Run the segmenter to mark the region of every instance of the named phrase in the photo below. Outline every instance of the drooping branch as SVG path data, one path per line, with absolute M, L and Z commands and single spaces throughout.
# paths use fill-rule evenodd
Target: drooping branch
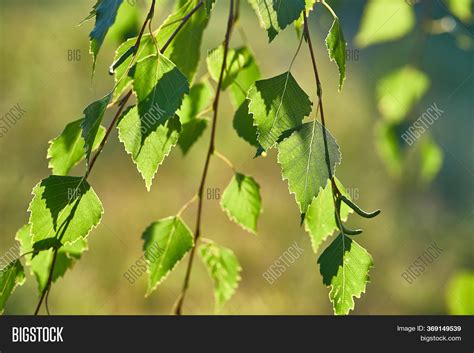
M 115 126 L 127 103 L 132 94 L 132 90 L 129 90 L 122 99 L 118 102 L 118 109 L 107 129 L 105 135 L 100 144 L 96 152 L 88 165 L 84 178 L 87 179 L 97 159 L 101 153 L 109 137 L 111 132 Z M 47 281 L 47 283 L 40 296 L 39 301 L 35 310 L 34 315 L 38 314 L 44 300 L 48 297 L 52 282 L 55 263 L 56 263 L 57 249 L 55 249 L 54 252 L 50 270 Z M 181 20 L 180 24 L 175 31 L 174 31 L 160 50 L 163 54 L 176 36 L 192 16 L 203 4 L 202 0 Z M 156 0 L 152 0 L 149 11 L 143 24 L 140 31 L 134 46 L 136 48 L 132 57 L 132 63 L 136 56 L 142 38 L 146 28 L 147 24 L 151 24 L 153 17 L 155 8 Z M 49 310 L 46 311 L 49 315 Z
M 203 172 L 197 194 L 198 200 L 197 217 L 194 235 L 194 245 L 190 253 L 183 285 L 182 290 L 177 300 L 173 310 L 176 315 L 181 315 L 183 303 L 188 289 L 193 263 L 198 241 L 201 234 L 201 225 L 203 205 L 203 194 L 211 158 L 215 151 L 215 140 L 219 103 L 220 94 L 225 71 L 230 39 L 235 19 L 234 14 L 234 0 L 230 0 L 230 6 L 224 42 L 224 47 L 223 60 L 217 85 L 215 97 L 213 103 L 213 114 L 210 141 L 208 150 L 205 161 Z

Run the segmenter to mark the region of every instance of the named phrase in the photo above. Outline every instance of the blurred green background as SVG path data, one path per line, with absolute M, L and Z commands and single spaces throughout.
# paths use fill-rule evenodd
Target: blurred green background
M 429 131 L 444 152 L 443 168 L 430 185 L 422 185 L 415 174 L 417 160 L 408 160 L 400 178 L 391 177 L 375 150 L 374 129 L 380 119 L 375 93 L 376 81 L 395 68 L 412 61 L 417 30 L 401 40 L 362 49 L 354 47 L 353 39 L 358 30 L 365 1 L 345 0 L 331 2 L 342 21 L 348 47 L 358 57 L 347 62 L 347 78 L 342 92 L 338 92 L 338 68 L 329 61 L 323 41 L 333 20 L 318 5 L 310 18 L 317 59 L 322 77 L 328 127 L 336 137 L 343 154 L 343 161 L 336 174 L 364 209 L 382 209 L 382 214 L 373 220 L 355 219 L 348 222 L 365 230 L 357 240 L 372 254 L 375 264 L 370 273 L 371 281 L 361 299 L 356 299 L 355 314 L 448 314 L 445 294 L 450 278 L 460 270 L 474 270 L 473 211 L 473 181 L 474 165 L 473 122 L 474 62 L 473 27 L 457 22 L 454 32 L 429 37 L 417 59 L 431 80 L 431 87 L 419 107 L 427 107 L 436 101 L 445 112 Z M 33 186 L 49 174 L 46 152 L 49 140 L 60 134 L 66 124 L 79 118 L 85 106 L 108 92 L 113 85 L 113 78 L 106 73 L 119 42 L 108 36 L 99 56 L 95 77 L 91 83 L 91 58 L 88 54 L 88 36 L 92 23 L 78 25 L 91 9 L 95 1 L 26 0 L 18 1 L 0 0 L 1 83 L 0 112 L 2 116 L 18 102 L 28 113 L 0 139 L 0 254 L 14 246 L 14 234 L 28 219 L 27 209 Z M 209 128 L 186 158 L 177 147 L 158 170 L 151 192 L 147 192 L 143 181 L 114 131 L 89 179 L 106 209 L 101 224 L 89 236 L 89 249 L 71 271 L 53 285 L 49 301 L 52 314 L 168 314 L 181 288 L 185 267 L 184 261 L 150 297 L 145 298 L 146 274 L 131 286 L 122 275 L 142 254 L 141 233 L 151 222 L 173 214 L 196 193 L 209 140 Z M 236 168 L 260 182 L 264 211 L 260 218 L 258 236 L 251 235 L 229 221 L 216 200 L 205 200 L 203 218 L 203 236 L 234 250 L 243 268 L 239 289 L 221 313 L 228 314 L 333 314 L 327 289 L 323 284 L 309 238 L 300 226 L 298 208 L 281 175 L 274 150 L 264 158 L 253 159 L 254 150 L 236 135 L 232 127 L 233 108 L 227 94 L 223 94 L 218 127 L 217 148 L 232 160 Z M 287 28 L 270 45 L 247 1 L 242 1 L 240 24 L 259 63 L 263 79 L 285 72 L 297 46 L 294 28 Z M 213 314 L 212 282 L 197 256 L 184 312 L 191 314 Z M 6 307 L 6 314 L 32 314 L 38 299 L 35 279 L 29 276 L 26 284 L 15 291 Z M 228 1 L 219 0 L 203 39 L 202 58 L 223 40 Z M 305 250 L 302 256 L 271 286 L 261 275 L 295 241 Z M 400 275 L 434 242 L 444 251 L 411 285 Z M 301 86 L 316 101 L 309 56 L 304 45 L 291 71 Z M 212 161 L 207 187 L 223 190 L 232 176 L 229 168 L 215 157 Z M 155 29 L 171 11 L 171 5 L 162 0 L 152 24 Z M 431 16 L 436 19 L 450 16 L 442 2 L 433 1 Z M 183 216 L 194 229 L 195 207 L 191 207 Z M 68 61 L 69 50 L 80 50 L 80 61 Z M 234 47 L 244 43 L 237 29 L 231 43 Z M 141 24 L 148 5 L 146 1 L 139 2 Z M 71 175 L 82 175 L 85 166 L 79 165 Z M 201 60 L 198 78 L 205 73 L 205 61 Z M 464 35 L 461 49 L 456 33 Z M 106 126 L 114 113 L 108 112 L 105 121 Z

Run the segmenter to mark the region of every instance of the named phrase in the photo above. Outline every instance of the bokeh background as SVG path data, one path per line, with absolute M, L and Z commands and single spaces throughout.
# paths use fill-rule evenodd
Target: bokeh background
M 441 1 L 432 1 L 430 16 L 436 19 L 451 18 L 455 25 L 450 32 L 428 37 L 423 48 L 413 60 L 418 28 L 403 39 L 362 49 L 356 47 L 353 40 L 359 27 L 365 1 L 329 1 L 341 18 L 349 50 L 358 55 L 347 62 L 347 79 L 342 92 L 338 92 L 338 68 L 329 61 L 323 41 L 333 19 L 319 5 L 311 16 L 311 29 L 323 83 L 328 126 L 337 139 L 343 153 L 343 161 L 337 172 L 339 178 L 356 196 L 358 204 L 367 209 L 381 208 L 382 214 L 371 221 L 354 217 L 348 222 L 365 230 L 358 240 L 372 255 L 375 263 L 366 292 L 356 303 L 354 314 L 449 314 L 446 296 L 449 281 L 458 272 L 474 269 L 473 214 L 474 147 L 473 143 L 474 27 L 454 19 Z M 33 186 L 50 173 L 46 156 L 49 141 L 60 133 L 68 122 L 78 119 L 85 106 L 108 92 L 113 85 L 113 78 L 106 73 L 119 41 L 112 35 L 108 36 L 99 56 L 95 78 L 91 81 L 91 58 L 88 54 L 88 37 L 92 24 L 77 25 L 89 12 L 95 1 L 27 0 L 0 0 L 1 84 L 0 107 L 1 116 L 18 102 L 27 112 L 0 140 L 0 254 L 14 246 L 14 234 L 28 219 L 27 209 Z M 151 192 L 146 191 L 144 183 L 114 131 L 89 179 L 106 209 L 101 225 L 89 235 L 89 249 L 71 271 L 53 285 L 49 306 L 53 314 L 168 314 L 181 288 L 185 267 L 184 261 L 150 297 L 145 298 L 146 274 L 131 286 L 122 275 L 142 254 L 141 233 L 151 222 L 173 214 L 196 193 L 209 140 L 209 129 L 185 158 L 176 147 L 157 172 Z M 261 185 L 264 211 L 259 220 L 258 236 L 251 235 L 227 219 L 216 200 L 204 200 L 203 235 L 234 250 L 243 268 L 241 283 L 235 295 L 221 312 L 227 314 L 333 314 L 324 284 L 308 236 L 300 226 L 297 206 L 281 175 L 274 150 L 264 158 L 253 159 L 254 150 L 236 135 L 232 127 L 233 108 L 227 95 L 223 94 L 217 140 L 218 149 L 232 160 L 239 170 L 254 177 Z M 391 176 L 377 153 L 373 130 L 380 119 L 375 92 L 376 82 L 385 74 L 416 59 L 431 79 L 431 87 L 419 105 L 426 108 L 435 101 L 445 112 L 429 131 L 444 153 L 443 167 L 431 183 L 421 184 L 416 174 L 418 160 L 409 158 L 399 178 Z M 297 45 L 294 28 L 286 28 L 271 45 L 247 1 L 242 1 L 240 24 L 259 63 L 263 79 L 286 71 Z M 184 312 L 191 314 L 210 314 L 214 309 L 212 282 L 197 256 Z M 29 276 L 25 285 L 16 289 L 5 309 L 7 314 L 32 314 L 38 299 L 35 279 Z M 203 40 L 202 55 L 219 45 L 223 39 L 228 1 L 218 0 Z M 305 251 L 272 286 L 261 275 L 295 240 Z M 434 242 L 444 251 L 411 285 L 400 275 Z M 307 50 L 304 45 L 291 71 L 314 102 L 315 93 Z M 207 187 L 223 190 L 232 176 L 228 167 L 218 159 L 212 159 Z M 161 0 L 153 24 L 155 29 L 171 11 L 170 1 Z M 194 227 L 195 206 L 184 213 L 185 222 Z M 147 1 L 137 1 L 142 23 L 148 5 Z M 243 44 L 243 38 L 237 29 L 233 35 L 232 46 Z M 79 61 L 68 61 L 69 50 L 80 50 Z M 82 175 L 85 166 L 79 165 L 72 174 Z M 202 59 L 198 78 L 205 73 L 205 63 Z M 104 123 L 110 122 L 112 112 L 108 112 Z M 420 5 L 415 5 L 416 14 L 420 16 Z

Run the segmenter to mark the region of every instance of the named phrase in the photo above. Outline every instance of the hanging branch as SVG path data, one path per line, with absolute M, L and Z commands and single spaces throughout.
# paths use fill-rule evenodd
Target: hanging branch
M 198 191 L 197 195 L 198 201 L 197 217 L 194 235 L 194 245 L 190 253 L 186 272 L 182 290 L 178 298 L 173 310 L 176 315 L 181 315 L 182 311 L 182 308 L 189 284 L 190 277 L 192 269 L 194 257 L 197 245 L 201 232 L 201 224 L 203 204 L 203 196 L 205 184 L 211 158 L 215 151 L 215 139 L 218 114 L 219 101 L 222 83 L 226 66 L 226 63 L 230 39 L 235 19 L 234 14 L 234 0 L 230 0 L 230 6 L 224 43 L 224 49 L 223 60 L 221 68 L 215 96 L 213 103 L 213 115 L 211 133 L 210 142 Z
M 93 157 L 92 157 L 85 174 L 84 178 L 86 181 L 97 159 L 101 153 L 109 137 L 111 132 L 115 126 L 133 92 L 132 90 L 129 90 L 123 98 L 118 103 L 118 109 L 106 131 L 105 135 Z M 51 287 L 53 276 L 54 268 L 56 261 L 58 249 L 55 247 L 47 282 L 47 283 L 41 294 L 39 301 L 35 310 L 34 315 L 38 314 L 44 300 L 47 306 L 47 301 Z M 141 41 L 146 28 L 147 24 L 151 24 L 153 18 L 156 0 L 152 0 L 149 11 L 140 31 L 131 53 L 133 62 L 136 58 Z M 183 27 L 192 16 L 203 4 L 202 0 L 183 18 L 182 17 L 180 24 L 159 51 L 163 54 Z M 47 313 L 49 314 L 49 310 L 47 307 Z

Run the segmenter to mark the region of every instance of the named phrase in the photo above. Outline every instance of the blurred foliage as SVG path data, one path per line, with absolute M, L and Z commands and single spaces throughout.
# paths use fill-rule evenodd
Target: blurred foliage
M 361 205 L 378 205 L 384 212 L 375 221 L 362 224 L 367 230 L 362 242 L 370 251 L 374 260 L 368 292 L 358 303 L 355 314 L 431 314 L 458 313 L 462 310 L 459 298 L 471 288 L 467 278 L 455 280 L 447 287 L 448 311 L 442 289 L 455 271 L 474 268 L 473 214 L 474 210 L 472 177 L 474 169 L 472 103 L 474 58 L 473 51 L 472 1 L 423 1 L 411 7 L 404 1 L 390 1 L 389 9 L 386 0 L 356 1 L 334 1 L 348 45 L 347 77 L 343 91 L 336 94 L 339 83 L 338 70 L 327 58 L 324 40 L 333 20 L 329 15 L 310 16 L 317 39 L 315 45 L 325 90 L 329 127 L 337 137 L 343 153 L 343 163 L 338 169 L 338 176 L 347 188 L 359 196 Z M 0 6 L 1 71 L 2 91 L 0 98 L 1 117 L 18 101 L 27 112 L 0 140 L 2 171 L 0 175 L 0 221 L 2 228 L 0 251 L 5 255 L 14 244 L 14 233 L 28 220 L 26 210 L 34 184 L 49 173 L 45 157 L 49 140 L 60 133 L 66 124 L 79 118 L 84 106 L 107 93 L 114 81 L 107 73 L 120 40 L 133 35 L 146 13 L 148 1 L 137 1 L 137 19 L 126 24 L 120 35 L 111 30 L 102 47 L 93 84 L 90 78 L 91 59 L 88 55 L 90 25 L 76 26 L 90 10 L 94 1 L 26 0 L 22 1 L 4 0 Z M 50 307 L 53 314 L 167 314 L 181 287 L 184 263 L 168 278 L 169 282 L 144 300 L 147 275 L 142 274 L 132 286 L 123 275 L 142 255 L 141 232 L 150 222 L 174 214 L 194 193 L 200 176 L 207 138 L 201 138 L 194 149 L 184 156 L 176 149 L 160 170 L 150 192 L 146 192 L 141 179 L 114 132 L 91 178 L 106 211 L 101 224 L 90 239 L 89 250 L 68 274 L 56 283 L 50 295 Z M 239 139 L 232 127 L 233 108 L 229 99 L 224 98 L 217 143 L 239 168 L 253 175 L 261 185 L 263 212 L 260 220 L 258 237 L 251 236 L 227 219 L 216 198 L 210 197 L 205 201 L 204 224 L 205 232 L 223 246 L 233 249 L 242 268 L 240 289 L 221 312 L 231 314 L 331 314 L 332 310 L 319 274 L 308 236 L 298 225 L 299 211 L 281 178 L 272 151 L 265 159 L 253 160 L 254 149 Z M 296 46 L 294 28 L 286 28 L 269 46 L 266 32 L 260 28 L 250 7 L 242 0 L 243 9 L 232 45 L 250 45 L 265 79 L 286 70 Z M 380 80 L 410 63 L 430 79 L 431 86 L 406 115 L 401 125 L 387 124 L 376 93 Z M 196 265 L 185 312 L 199 314 L 212 313 L 213 305 L 209 298 L 213 290 L 204 266 Z M 438 102 L 445 112 L 429 130 L 431 137 L 424 136 L 414 147 L 405 146 L 400 135 L 433 102 Z M 412 285 L 407 284 L 401 275 L 432 241 L 437 241 L 445 251 Z M 272 286 L 261 275 L 296 240 L 306 251 Z M 220 44 L 225 23 L 226 1 L 216 1 L 216 11 L 203 38 L 202 57 Z M 7 313 L 31 314 L 36 304 L 36 283 L 29 281 L 17 290 L 5 309 Z M 376 140 L 399 166 L 398 182 L 390 178 L 375 153 L 374 129 L 389 137 Z M 215 195 L 228 184 L 233 174 L 217 160 L 212 163 L 209 184 L 210 195 Z M 301 52 L 292 71 L 307 93 L 312 91 L 313 80 L 308 70 L 309 55 Z M 382 7 L 396 16 L 385 21 L 380 34 L 370 36 L 369 28 L 385 18 L 363 20 Z M 172 5 L 162 0 L 163 11 L 155 14 L 152 28 L 157 28 L 169 14 Z M 430 19 L 422 25 L 423 7 L 429 7 Z M 197 77 L 204 75 L 206 64 L 201 59 Z M 421 50 L 419 35 L 422 28 L 431 35 L 423 36 Z M 192 211 L 184 217 L 191 222 L 196 215 Z M 431 183 L 420 187 L 420 176 Z M 368 48 L 362 50 L 354 46 L 354 37 L 358 44 Z

